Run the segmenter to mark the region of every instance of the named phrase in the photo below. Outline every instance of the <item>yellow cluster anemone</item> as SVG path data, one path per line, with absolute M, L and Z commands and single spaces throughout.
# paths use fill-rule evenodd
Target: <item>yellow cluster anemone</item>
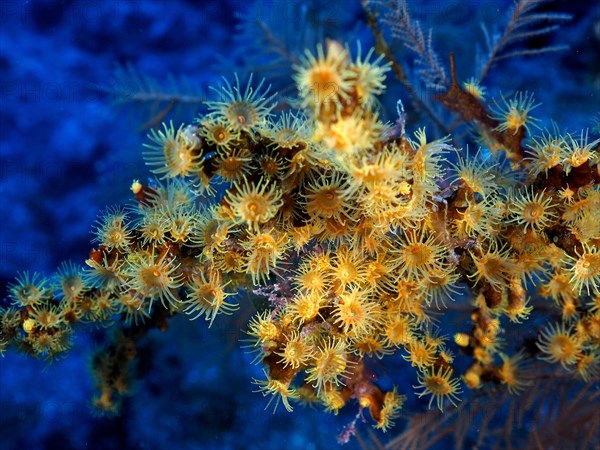
M 150 132 L 143 155 L 156 180 L 132 182 L 135 206 L 108 209 L 97 222 L 86 269 L 65 262 L 51 278 L 23 271 L 8 288 L 8 307 L 0 309 L 0 355 L 10 347 L 39 358 L 54 359 L 68 350 L 77 323 L 121 326 L 125 331 L 93 358 L 98 394 L 92 403 L 106 414 L 114 414 L 132 385 L 131 370 L 136 351 L 135 340 L 152 328 L 167 330 L 170 317 L 182 314 L 214 324 L 239 310 L 248 315 L 252 306 L 257 310 L 245 326 L 246 344 L 265 375 L 254 381 L 262 395 L 291 412 L 298 401 L 317 405 L 334 414 L 353 405 L 359 409 L 357 419 L 368 409 L 374 427 L 385 430 L 393 426 L 410 391 L 441 411 L 471 397 L 464 387 L 484 394 L 502 389 L 515 396 L 531 387 L 537 373 L 559 370 L 586 383 L 598 381 L 600 361 L 600 140 L 592 133 L 560 133 L 558 126 L 537 136 L 529 136 L 536 125 L 534 94 L 523 92 L 489 106 L 483 87 L 473 80 L 438 95 L 440 101 L 455 95 L 472 107 L 486 147 L 473 152 L 454 147 L 460 136 L 441 135 L 434 127 L 410 129 L 402 110 L 395 124 L 384 123 L 379 97 L 385 92 L 388 73 L 393 66 L 373 49 L 353 51 L 338 42 L 330 41 L 306 52 L 294 68 L 298 99 L 282 103 L 265 82 L 226 80 L 191 126 L 167 124 Z M 397 358 L 398 370 L 412 372 L 415 386 L 381 388 L 379 359 Z M 242 324 L 236 319 L 226 323 L 237 328 Z M 445 336 L 446 327 L 452 330 L 453 341 Z M 283 111 L 289 103 L 300 110 Z

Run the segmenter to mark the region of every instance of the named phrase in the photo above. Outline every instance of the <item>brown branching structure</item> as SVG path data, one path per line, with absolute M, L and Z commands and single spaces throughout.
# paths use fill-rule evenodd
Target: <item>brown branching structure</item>
M 598 443 L 598 430 L 600 426 L 600 416 L 596 413 L 600 395 L 597 387 L 565 379 L 558 374 L 538 372 L 531 379 L 531 386 L 519 397 L 510 396 L 507 392 L 490 392 L 482 393 L 453 411 L 441 414 L 437 410 L 411 416 L 408 420 L 406 430 L 390 441 L 385 448 L 389 450 L 420 450 L 442 445 L 452 445 L 456 448 L 485 448 L 521 450 L 558 448 L 571 449 L 595 448 Z
M 460 115 L 461 119 L 466 123 L 474 123 L 483 129 L 483 132 L 489 135 L 503 147 L 507 152 L 508 157 L 512 159 L 518 165 L 525 156 L 525 150 L 522 144 L 525 137 L 526 130 L 523 126 L 514 133 L 509 131 L 498 131 L 499 122 L 491 117 L 489 112 L 483 103 L 473 95 L 460 86 L 456 74 L 454 54 L 450 54 L 450 63 L 451 83 L 449 88 L 446 92 L 439 94 L 433 97 L 449 110 Z
M 408 77 L 402 63 L 396 56 L 387 42 L 379 23 L 379 17 L 377 13 L 371 6 L 371 0 L 361 0 L 366 16 L 368 25 L 373 33 L 375 40 L 375 48 L 378 54 L 385 56 L 386 60 L 390 62 L 392 71 L 407 91 L 411 100 L 418 111 L 423 111 L 425 114 L 443 134 L 449 134 L 449 127 L 438 116 L 429 103 L 425 101 L 417 92 Z M 423 55 L 426 54 L 427 48 L 431 49 L 431 35 L 427 44 L 416 42 L 413 48 L 421 51 Z M 402 9 L 404 13 L 405 22 L 411 23 L 405 3 Z M 420 26 L 413 31 L 412 35 L 424 36 Z M 437 62 L 437 56 L 428 59 Z M 395 4 L 391 12 L 397 11 Z M 442 71 L 442 79 L 445 80 L 445 75 Z M 393 21 L 393 18 L 389 18 L 388 21 Z M 441 70 L 440 65 L 435 66 Z

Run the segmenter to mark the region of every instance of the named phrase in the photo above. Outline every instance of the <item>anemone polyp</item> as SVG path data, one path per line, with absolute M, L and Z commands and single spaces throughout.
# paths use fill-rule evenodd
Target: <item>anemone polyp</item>
M 202 162 L 201 156 L 198 150 L 199 142 L 195 137 L 183 124 L 177 129 L 174 128 L 172 122 L 169 125 L 163 122 L 163 130 L 156 131 L 152 129 L 148 137 L 150 142 L 143 145 L 149 150 L 143 153 L 147 165 L 154 166 L 152 172 L 164 178 L 170 178 L 187 176 L 200 170 Z
M 281 190 L 275 185 L 261 180 L 256 184 L 250 184 L 246 178 L 243 183 L 235 183 L 236 193 L 228 192 L 227 199 L 236 218 L 253 228 L 257 228 L 259 224 L 264 223 L 273 218 L 283 203 L 281 199 L 282 195 Z
M 328 46 L 326 52 L 320 43 L 317 47 L 317 53 L 316 57 L 307 49 L 302 60 L 302 64 L 294 67 L 296 71 L 295 80 L 303 102 L 303 106 L 308 107 L 319 108 L 328 104 L 334 104 L 341 105 L 343 99 L 347 98 L 351 89 L 350 78 L 351 74 L 348 70 L 348 54 L 346 50 L 332 42 Z
M 533 94 L 528 92 L 518 92 L 510 99 L 502 98 L 502 105 L 496 101 L 491 118 L 500 122 L 496 130 L 503 132 L 507 131 L 516 134 L 522 128 L 529 130 L 532 125 L 535 125 L 540 120 L 531 116 L 530 112 L 541 104 L 536 103 Z
M 261 126 L 265 123 L 271 111 L 277 105 L 274 101 L 276 94 L 269 95 L 270 85 L 263 89 L 265 83 L 265 79 L 261 80 L 255 89 L 252 85 L 253 74 L 251 74 L 244 90 L 242 89 L 238 75 L 235 74 L 235 84 L 233 87 L 226 78 L 223 79 L 225 83 L 221 90 L 213 89 L 216 93 L 220 94 L 221 99 L 207 102 L 207 106 L 210 112 L 209 117 L 223 118 L 227 124 L 237 131 L 250 132 L 256 127 Z
M 173 291 L 182 285 L 181 274 L 178 274 L 179 265 L 164 256 L 156 256 L 151 253 L 149 254 L 132 254 L 128 259 L 128 267 L 124 274 L 127 280 L 126 285 L 130 290 L 134 291 L 136 295 L 150 300 L 150 310 L 154 300 L 159 299 L 166 308 L 166 301 L 175 305 L 180 300 Z

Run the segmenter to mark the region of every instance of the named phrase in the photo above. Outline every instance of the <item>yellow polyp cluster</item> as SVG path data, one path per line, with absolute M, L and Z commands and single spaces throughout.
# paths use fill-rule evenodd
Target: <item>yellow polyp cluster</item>
M 443 411 L 443 403 L 446 399 L 456 407 L 456 402 L 460 400 L 458 395 L 462 393 L 458 378 L 451 378 L 454 371 L 450 368 L 445 369 L 441 366 L 436 373 L 436 369 L 425 369 L 419 377 L 418 381 L 418 385 L 412 387 L 423 390 L 416 393 L 420 397 L 426 395 L 430 395 L 429 408 L 435 399 L 438 408 Z
M 496 102 L 492 117 L 500 122 L 497 128 L 498 131 L 506 131 L 515 134 L 522 128 L 529 130 L 539 119 L 531 116 L 530 111 L 541 105 L 538 103 L 536 104 L 533 94 L 526 92 L 518 92 L 510 99 L 502 98 L 502 105 Z
M 255 229 L 261 224 L 266 223 L 275 216 L 278 210 L 282 205 L 281 192 L 274 183 L 269 185 L 268 181 L 262 179 L 255 185 L 250 185 L 246 178 L 246 182 L 242 185 L 235 184 L 235 191 L 230 190 L 227 200 L 228 205 L 234 218 L 242 222 Z
M 236 73 L 236 83 L 232 86 L 227 79 L 223 78 L 224 84 L 220 90 L 213 89 L 220 98 L 206 103 L 210 112 L 206 118 L 220 121 L 229 132 L 237 136 L 237 133 L 248 132 L 265 124 L 270 112 L 276 106 L 273 101 L 275 94 L 268 95 L 271 86 L 267 86 L 263 91 L 264 78 L 257 86 L 253 86 L 251 74 L 244 90 Z M 222 129 L 215 134 L 212 129 L 213 142 L 222 146 L 222 142 L 232 140 L 221 136 L 227 133 Z M 252 137 L 252 133 L 245 135 Z
M 100 219 L 100 225 L 97 230 L 95 240 L 101 245 L 109 249 L 125 250 L 130 244 L 130 231 L 127 225 L 127 214 L 119 209 L 113 209 L 109 208 L 104 216 Z
M 51 281 L 25 272 L 8 288 L 12 306 L 0 312 L 0 354 L 11 345 L 34 356 L 53 358 L 68 350 L 75 323 L 115 323 L 130 331 L 93 360 L 99 393 L 93 405 L 109 414 L 117 411 L 121 399 L 131 388 L 131 362 L 135 354 L 134 338 L 152 328 L 167 329 L 169 316 L 184 313 L 213 323 L 238 310 L 238 292 L 247 291 L 260 311 L 247 323 L 245 345 L 264 367 L 264 377 L 256 381 L 260 393 L 291 411 L 296 402 L 317 403 L 333 414 L 350 405 L 369 412 L 377 429 L 390 429 L 410 391 L 442 410 L 469 397 L 462 388 L 485 390 L 492 385 L 518 395 L 533 383 L 526 370 L 532 363 L 556 364 L 585 381 L 597 380 L 600 362 L 600 209 L 599 139 L 547 131 L 530 138 L 534 97 L 525 93 L 492 108 L 496 137 L 518 134 L 527 137 L 527 156 L 509 169 L 485 157 L 486 149 L 473 154 L 453 148 L 450 137 L 434 137 L 423 127 L 408 135 L 381 121 L 376 96 L 383 94 L 389 66 L 370 52 L 353 60 L 349 49 L 331 41 L 305 57 L 295 69 L 301 110 L 273 115 L 274 97 L 264 83 L 225 83 L 219 98 L 208 103 L 209 112 L 186 126 L 167 125 L 149 135 L 145 161 L 161 180 L 131 185 L 138 205 L 127 210 L 109 209 L 99 221 L 85 271 L 66 263 Z M 381 389 L 373 375 L 372 359 L 398 358 L 416 384 Z M 485 109 L 483 91 L 472 82 L 464 87 Z M 537 344 L 526 345 L 524 335 L 536 337 Z M 498 140 L 492 150 L 507 150 Z M 451 328 L 453 340 L 442 334 Z
M 198 137 L 192 132 L 190 128 L 186 128 L 182 125 L 175 131 L 172 122 L 168 125 L 163 123 L 163 130 L 156 131 L 152 130 L 149 136 L 151 144 L 144 144 L 149 150 L 143 154 L 149 166 L 158 166 L 152 172 L 164 178 L 183 177 L 188 176 L 201 170 L 201 160 L 197 149 L 199 142 Z
M 471 78 L 463 83 L 463 86 L 466 92 L 470 94 L 474 97 L 479 100 L 484 100 L 486 93 L 486 88 L 480 84 L 476 78 Z
M 544 196 L 544 190 L 537 193 L 526 190 L 511 197 L 510 210 L 513 215 L 513 221 L 524 225 L 526 232 L 528 227 L 532 230 L 538 230 L 547 228 L 558 218 L 552 209 L 557 205 L 551 204 L 551 197 Z
M 193 319 L 203 316 L 209 323 L 209 328 L 216 316 L 221 313 L 230 314 L 237 309 L 237 305 L 226 302 L 226 298 L 235 294 L 225 292 L 224 289 L 227 283 L 223 283 L 220 272 L 211 269 L 207 277 L 202 271 L 197 275 L 191 285 L 186 298 L 183 302 L 186 308 L 184 312 L 194 316 Z
M 507 355 L 501 355 L 502 361 L 499 371 L 499 376 L 502 383 L 506 385 L 511 394 L 519 394 L 527 387 L 531 385 L 532 383 L 524 378 L 524 373 L 527 368 L 524 362 L 524 355 L 523 351 L 520 351 L 509 358 Z
M 395 389 L 392 391 L 385 393 L 383 401 L 383 406 L 379 414 L 376 427 L 385 431 L 395 425 L 395 419 L 399 416 L 399 412 L 402 408 L 406 397 L 398 394 Z

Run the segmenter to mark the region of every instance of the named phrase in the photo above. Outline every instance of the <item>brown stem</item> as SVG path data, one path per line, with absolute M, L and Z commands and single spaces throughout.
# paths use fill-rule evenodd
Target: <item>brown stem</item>
M 367 18 L 367 24 L 373 33 L 375 40 L 375 49 L 378 54 L 384 56 L 390 63 L 395 76 L 400 81 L 407 91 L 416 109 L 424 111 L 430 118 L 437 128 L 441 130 L 443 134 L 448 135 L 450 132 L 448 128 L 435 114 L 429 105 L 418 96 L 411 84 L 401 63 L 396 57 L 387 43 L 379 26 L 377 15 L 371 11 L 368 5 L 368 0 L 360 0 Z

